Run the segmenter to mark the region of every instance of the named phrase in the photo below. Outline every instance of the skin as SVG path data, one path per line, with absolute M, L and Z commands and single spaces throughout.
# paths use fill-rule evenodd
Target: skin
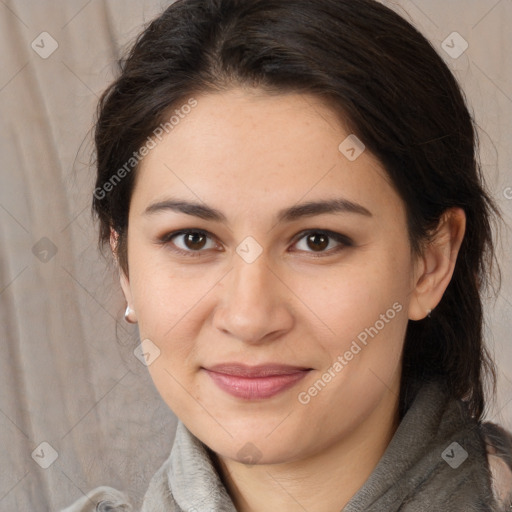
M 315 97 L 293 94 L 269 96 L 262 91 L 237 88 L 224 93 L 195 96 L 199 104 L 141 161 L 130 207 L 128 235 L 128 276 L 121 271 L 121 284 L 134 321 L 138 321 L 141 340 L 148 339 L 158 347 L 161 355 L 147 367 L 161 396 L 192 433 L 213 450 L 215 464 L 239 512 L 261 512 L 271 510 L 325 512 L 341 509 L 369 477 L 398 427 L 398 401 L 402 350 L 407 321 L 423 319 L 439 302 L 451 278 L 465 227 L 464 211 L 452 208 L 441 220 L 435 241 L 426 247 L 422 257 L 414 259 L 408 241 L 404 204 L 387 178 L 381 163 L 367 150 L 351 162 L 337 148 L 349 134 L 331 109 Z M 292 388 L 268 399 L 248 400 L 232 397 L 217 387 L 201 367 L 231 361 L 259 364 L 273 362 L 312 368 L 308 375 Z M 309 389 L 365 329 L 373 325 L 397 302 L 402 308 L 306 405 L 298 400 L 298 394 Z M 368 208 L 372 216 L 350 213 L 327 213 L 277 223 L 276 212 L 300 203 L 341 197 Z M 197 202 L 220 210 L 227 218 L 226 224 L 170 210 L 144 214 L 148 206 L 171 197 Z M 329 237 L 327 246 L 300 233 L 308 229 L 333 231 L 349 237 L 354 245 L 344 245 Z M 182 235 L 162 243 L 159 238 L 182 229 L 205 230 L 213 235 L 195 246 Z M 250 264 L 235 251 L 247 236 L 253 237 L 264 251 Z M 198 254 L 198 258 L 177 254 L 172 247 Z M 245 464 L 243 447 L 256 464 Z

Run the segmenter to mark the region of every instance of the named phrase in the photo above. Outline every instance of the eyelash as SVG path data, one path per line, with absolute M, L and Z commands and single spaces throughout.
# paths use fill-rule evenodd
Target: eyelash
M 337 242 L 342 245 L 336 248 L 316 253 L 313 251 L 301 251 L 303 252 L 310 253 L 313 258 L 325 257 L 339 252 L 345 247 L 349 247 L 353 246 L 353 242 L 346 236 L 329 230 L 313 229 L 302 231 L 296 238 L 293 244 L 294 245 L 304 238 L 311 234 L 316 234 L 325 235 L 329 238 Z M 200 257 L 205 250 L 200 250 L 194 251 L 192 250 L 186 251 L 177 247 L 171 242 L 173 238 L 181 235 L 196 234 L 204 235 L 210 238 L 215 238 L 212 234 L 207 231 L 198 229 L 185 229 L 179 231 L 168 233 L 159 238 L 159 244 L 171 246 L 171 250 L 174 252 L 187 257 Z

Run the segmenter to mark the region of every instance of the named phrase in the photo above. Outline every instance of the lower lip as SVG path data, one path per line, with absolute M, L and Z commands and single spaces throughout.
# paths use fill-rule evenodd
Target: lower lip
M 305 377 L 309 370 L 299 371 L 293 374 L 269 376 L 265 377 L 243 377 L 231 375 L 205 370 L 219 388 L 233 396 L 249 400 L 269 398 L 290 388 Z

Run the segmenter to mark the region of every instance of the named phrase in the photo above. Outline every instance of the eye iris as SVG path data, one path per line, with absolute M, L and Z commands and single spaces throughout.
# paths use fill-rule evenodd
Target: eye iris
M 329 239 L 326 235 L 317 233 L 314 233 L 307 236 L 307 241 L 310 248 L 315 249 L 323 250 L 324 249 L 328 246 L 329 240 Z M 316 245 L 316 249 L 314 248 L 315 244 Z M 313 246 L 310 244 L 311 242 Z
M 203 248 L 205 244 L 206 238 L 204 234 L 195 232 L 194 233 L 190 233 L 186 234 L 185 238 L 185 242 L 186 246 L 190 249 L 195 249 L 195 250 Z

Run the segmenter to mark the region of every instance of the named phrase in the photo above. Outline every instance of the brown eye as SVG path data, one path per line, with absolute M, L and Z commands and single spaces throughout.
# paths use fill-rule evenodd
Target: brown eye
M 187 248 L 194 250 L 198 250 L 202 249 L 205 245 L 207 238 L 204 233 L 196 232 L 190 232 L 184 235 L 184 242 Z
M 329 244 L 329 237 L 323 234 L 319 233 L 314 233 L 307 236 L 307 242 L 308 246 L 315 251 L 323 251 Z
M 311 230 L 301 233 L 302 235 L 294 245 L 299 249 L 299 252 L 304 252 L 314 256 L 328 256 L 338 252 L 345 248 L 353 246 L 352 240 L 345 235 L 327 230 Z
M 208 250 L 217 248 L 212 236 L 207 232 L 200 230 L 183 230 L 178 232 L 169 233 L 160 238 L 159 242 L 164 245 L 168 246 L 175 252 L 181 255 L 192 256 L 200 256 Z

